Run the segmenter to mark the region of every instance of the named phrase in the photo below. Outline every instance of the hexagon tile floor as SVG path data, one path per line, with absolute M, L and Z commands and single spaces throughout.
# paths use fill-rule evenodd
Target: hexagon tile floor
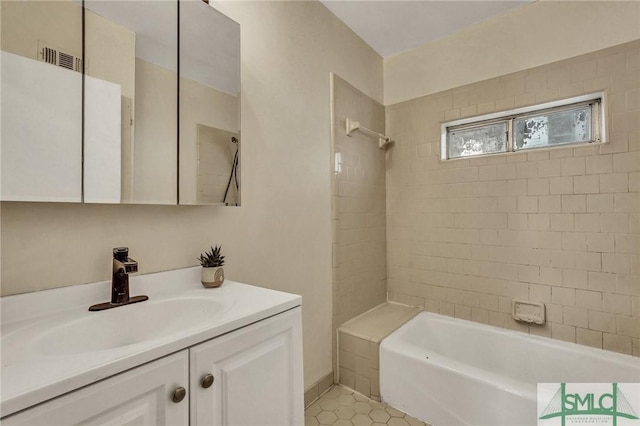
M 374 401 L 339 385 L 335 385 L 317 401 L 308 407 L 305 411 L 305 426 L 325 425 L 344 426 L 428 426 L 429 425 L 385 404 Z

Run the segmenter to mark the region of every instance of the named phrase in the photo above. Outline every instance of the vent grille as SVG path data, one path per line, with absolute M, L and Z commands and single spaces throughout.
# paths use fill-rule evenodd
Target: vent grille
M 69 69 L 74 69 L 74 57 L 71 55 L 64 53 L 60 52 L 59 55 L 59 66 Z
M 50 64 L 59 66 L 73 71 L 82 72 L 82 59 L 74 55 L 60 51 L 60 50 L 42 42 L 39 42 L 39 60 Z
M 42 60 L 45 62 L 52 64 L 57 64 L 57 51 L 53 49 L 45 47 L 46 48 L 43 48 L 41 52 Z

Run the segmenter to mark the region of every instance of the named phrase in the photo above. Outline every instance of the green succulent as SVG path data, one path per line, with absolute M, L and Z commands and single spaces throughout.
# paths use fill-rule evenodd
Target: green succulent
M 212 245 L 210 252 L 206 251 L 200 255 L 199 260 L 203 268 L 204 267 L 219 267 L 224 265 L 224 256 L 220 255 L 221 246 L 215 246 L 215 249 Z

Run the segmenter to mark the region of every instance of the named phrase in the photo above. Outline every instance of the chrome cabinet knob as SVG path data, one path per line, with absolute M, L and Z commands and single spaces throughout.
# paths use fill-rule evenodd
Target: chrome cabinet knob
M 207 388 L 211 387 L 214 382 L 214 376 L 211 374 L 207 374 L 201 378 L 201 385 L 203 388 Z
M 182 401 L 185 398 L 186 394 L 186 389 L 182 387 L 179 387 L 175 389 L 173 393 L 172 400 L 174 403 L 178 403 Z

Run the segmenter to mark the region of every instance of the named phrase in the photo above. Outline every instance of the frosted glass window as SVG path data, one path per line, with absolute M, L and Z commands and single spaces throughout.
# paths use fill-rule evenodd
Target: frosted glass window
M 603 92 L 537 105 L 524 107 L 507 111 L 441 123 L 441 159 L 444 160 L 502 153 L 515 152 L 532 149 L 577 144 L 584 144 L 603 141 L 602 137 L 606 134 L 604 120 L 605 115 L 602 104 Z
M 515 137 L 514 150 L 543 147 L 557 145 L 572 143 L 587 142 L 591 141 L 591 106 L 578 109 L 548 113 L 546 114 L 514 119 L 514 129 Z
M 501 152 L 506 152 L 507 146 L 507 122 L 503 121 L 478 127 L 455 129 L 449 133 L 449 158 L 455 158 Z

